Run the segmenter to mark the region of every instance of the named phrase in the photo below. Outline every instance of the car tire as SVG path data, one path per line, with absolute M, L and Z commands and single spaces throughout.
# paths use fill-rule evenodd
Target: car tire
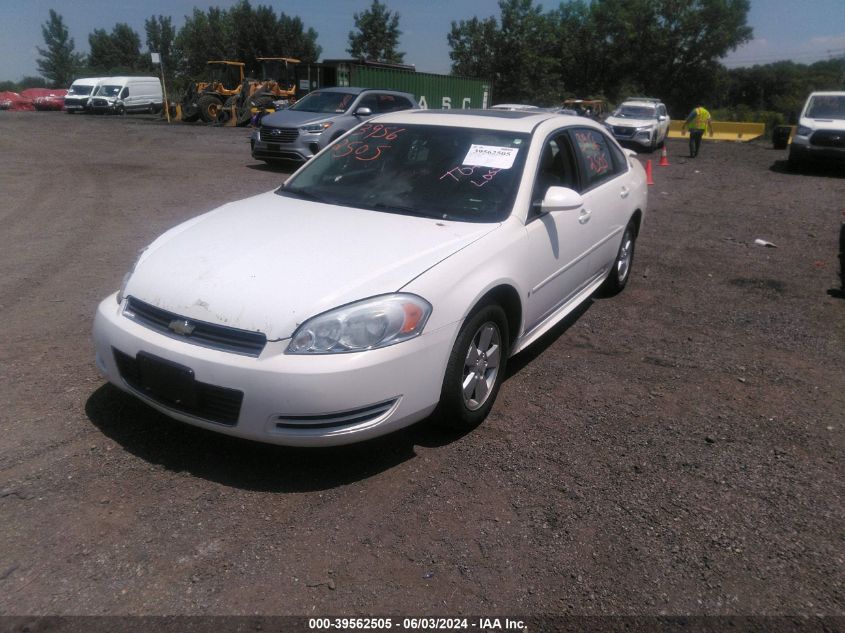
M 200 118 L 206 123 L 212 123 L 217 121 L 220 112 L 222 108 L 222 102 L 216 96 L 210 95 L 202 95 L 198 102 L 198 109 Z
M 199 111 L 196 105 L 191 103 L 182 103 L 181 114 L 182 112 L 181 121 L 190 123 L 198 120 L 200 116 Z
M 509 347 L 509 333 L 507 317 L 503 309 L 498 304 L 485 304 L 471 313 L 462 326 L 449 357 L 445 372 L 440 401 L 434 420 L 441 426 L 456 431 L 467 431 L 477 426 L 486 418 L 494 403 L 505 374 Z
M 604 296 L 612 296 L 620 293 L 625 287 L 630 277 L 634 257 L 636 240 L 637 235 L 635 226 L 633 222 L 629 222 L 624 231 L 617 254 L 610 271 L 607 277 L 600 288 L 600 294 Z

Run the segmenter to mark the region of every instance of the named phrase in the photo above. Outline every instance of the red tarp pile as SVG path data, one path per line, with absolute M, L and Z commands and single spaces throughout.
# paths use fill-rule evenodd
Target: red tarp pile
M 0 92 L 0 110 L 32 111 L 37 109 L 40 110 L 62 110 L 64 103 L 64 97 L 68 90 L 59 89 L 31 88 L 23 91 L 19 94 L 14 92 Z

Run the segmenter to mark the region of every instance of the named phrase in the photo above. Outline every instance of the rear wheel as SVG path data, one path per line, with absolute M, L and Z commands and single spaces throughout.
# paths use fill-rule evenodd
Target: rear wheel
M 223 105 L 219 98 L 213 95 L 202 95 L 198 101 L 198 106 L 199 116 L 205 123 L 212 123 L 216 121 L 223 107 Z
M 447 363 L 437 418 L 438 423 L 453 430 L 468 430 L 480 424 L 487 416 L 494 403 L 505 374 L 508 352 L 508 323 L 504 310 L 497 304 L 487 304 L 470 315 L 461 329 Z

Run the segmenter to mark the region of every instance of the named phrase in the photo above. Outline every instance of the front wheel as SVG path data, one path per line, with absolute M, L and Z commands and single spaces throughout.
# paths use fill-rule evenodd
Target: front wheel
M 790 148 L 788 156 L 788 166 L 791 171 L 796 172 L 800 172 L 803 166 L 804 161 L 803 157 L 799 151 L 795 149 L 795 145 L 790 145 Z
M 480 424 L 487 416 L 494 403 L 505 374 L 509 345 L 507 316 L 499 305 L 489 304 L 473 312 L 461 328 L 446 367 L 437 420 L 441 425 L 454 430 L 468 430 Z
M 223 107 L 222 102 L 216 96 L 210 95 L 202 95 L 198 101 L 198 105 L 199 115 L 202 120 L 207 123 L 212 123 L 216 121 Z
M 620 293 L 625 287 L 629 278 L 634 256 L 636 237 L 636 231 L 633 223 L 629 222 L 624 232 L 617 255 L 610 271 L 601 288 L 601 293 L 607 296 L 611 296 Z

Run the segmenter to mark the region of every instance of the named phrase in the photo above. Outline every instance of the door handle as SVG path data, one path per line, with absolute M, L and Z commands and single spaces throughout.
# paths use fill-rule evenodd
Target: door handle
M 624 199 L 628 197 L 629 193 L 630 193 L 628 188 L 624 186 L 621 188 L 620 197 Z
M 578 219 L 579 224 L 586 224 L 590 219 L 591 211 L 586 209 L 582 209 Z

